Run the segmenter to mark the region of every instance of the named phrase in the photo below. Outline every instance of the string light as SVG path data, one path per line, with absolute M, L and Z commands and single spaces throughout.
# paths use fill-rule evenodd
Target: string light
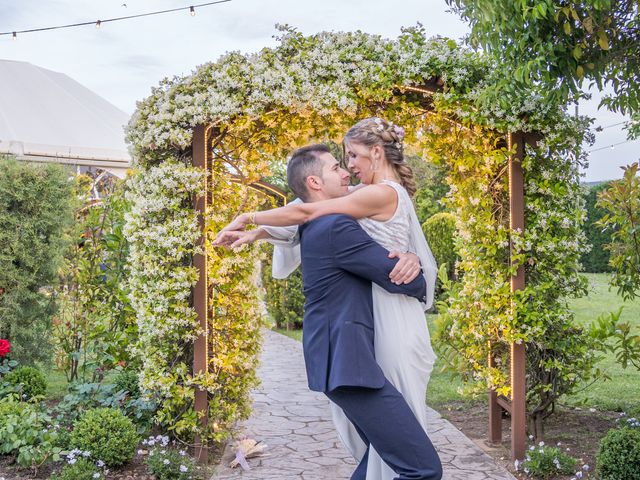
M 631 142 L 637 141 L 639 139 L 631 139 L 633 140 L 629 140 L 623 141 L 609 145 L 590 150 L 588 153 L 591 154 L 591 153 L 603 150 L 608 149 L 614 150 L 616 146 L 622 145 Z
M 165 10 L 149 12 L 145 13 L 101 20 L 82 22 L 71 24 L 62 25 L 47 27 L 20 30 L 4 32 L 0 32 L 0 36 L 12 35 L 13 39 L 17 39 L 17 33 L 30 33 L 69 28 L 91 25 L 95 25 L 96 28 L 100 28 L 101 25 L 105 23 L 131 19 L 136 18 L 164 14 L 184 10 L 188 10 L 193 17 L 195 14 L 195 8 L 203 7 L 218 4 L 231 2 L 233 0 L 217 0 L 211 2 Z

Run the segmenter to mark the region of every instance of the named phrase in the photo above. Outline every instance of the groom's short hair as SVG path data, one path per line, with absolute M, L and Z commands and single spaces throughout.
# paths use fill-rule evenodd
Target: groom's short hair
M 296 150 L 292 155 L 287 166 L 287 180 L 289 186 L 296 196 L 300 198 L 304 201 L 309 201 L 309 192 L 307 188 L 306 181 L 308 177 L 313 175 L 322 177 L 322 170 L 323 164 L 320 155 L 324 153 L 332 153 L 326 144 L 314 144 Z

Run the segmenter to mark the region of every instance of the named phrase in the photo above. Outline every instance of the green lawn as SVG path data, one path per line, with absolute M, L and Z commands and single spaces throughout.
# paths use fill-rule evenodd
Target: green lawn
M 50 370 L 45 372 L 47 380 L 47 399 L 54 400 L 61 400 L 68 392 L 68 383 L 65 375 L 62 371 L 56 370 Z
M 640 373 L 632 365 L 624 369 L 616 362 L 612 354 L 600 362 L 599 367 L 608 373 L 611 377 L 611 381 L 600 381 L 571 398 L 567 399 L 567 403 L 577 405 L 583 401 L 586 406 L 605 410 L 624 411 L 637 411 L 640 407 Z M 588 296 L 571 302 L 577 321 L 584 325 L 591 323 L 601 314 L 616 310 L 621 306 L 625 306 L 620 319 L 640 327 L 640 299 L 633 302 L 623 302 L 621 298 L 617 296 L 615 290 L 609 291 L 609 274 L 587 274 L 590 284 L 590 292 Z
M 573 397 L 562 400 L 567 404 L 607 410 L 634 412 L 640 409 L 640 372 L 630 365 L 626 370 L 616 363 L 611 354 L 600 362 L 599 367 L 607 372 L 612 379 L 608 381 L 599 381 Z M 609 291 L 608 274 L 586 274 L 590 284 L 590 291 L 587 297 L 570 301 L 577 320 L 582 325 L 590 324 L 599 314 L 617 310 L 618 306 L 625 305 L 621 319 L 640 326 L 640 300 L 624 303 L 615 291 Z M 459 390 L 462 386 L 461 380 L 454 374 L 442 371 L 443 363 L 439 358 L 430 379 L 427 397 L 427 403 L 436 409 L 443 408 L 457 402 L 470 402 L 474 400 L 460 394 Z M 299 341 L 302 336 L 301 331 L 275 330 Z M 428 315 L 429 329 L 433 332 L 435 315 Z

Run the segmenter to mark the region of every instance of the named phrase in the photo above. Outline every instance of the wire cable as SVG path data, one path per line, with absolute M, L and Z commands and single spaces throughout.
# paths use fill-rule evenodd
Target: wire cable
M 156 15 L 164 14 L 184 10 L 189 10 L 193 16 L 196 8 L 230 2 L 233 0 L 216 0 L 218 1 L 209 2 L 200 4 L 159 11 L 150 12 L 139 14 L 113 18 L 102 20 L 91 21 L 55 26 L 12 31 L 4 32 L 0 32 L 0 36 L 12 35 L 15 40 L 18 34 L 38 32 L 45 31 L 91 25 L 98 27 L 105 23 Z

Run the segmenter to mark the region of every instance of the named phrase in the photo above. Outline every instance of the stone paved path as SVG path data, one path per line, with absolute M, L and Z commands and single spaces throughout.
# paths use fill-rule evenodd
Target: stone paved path
M 272 331 L 265 331 L 263 350 L 259 372 L 262 383 L 261 387 L 253 393 L 254 409 L 252 417 L 241 426 L 242 435 L 267 443 L 267 457 L 248 459 L 252 470 L 232 469 L 227 466 L 235 453 L 228 447 L 223 463 L 211 480 L 231 480 L 235 479 L 252 480 L 347 480 L 355 467 L 355 462 L 342 446 L 337 437 L 333 427 L 327 399 L 324 395 L 308 390 L 304 368 L 301 343 Z M 444 480 L 516 480 L 511 475 L 498 465 L 469 439 L 436 412 L 431 409 L 428 434 L 439 452 L 444 468 Z

